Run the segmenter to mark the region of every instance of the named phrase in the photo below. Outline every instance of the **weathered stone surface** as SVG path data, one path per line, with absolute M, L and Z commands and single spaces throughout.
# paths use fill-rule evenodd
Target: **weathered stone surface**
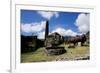
M 65 47 L 47 47 L 46 50 L 47 55 L 57 55 L 65 53 L 67 51 L 63 48 Z
M 45 46 L 47 47 L 51 47 L 56 46 L 63 42 L 63 37 L 59 34 L 55 32 L 56 33 L 53 33 L 47 36 L 45 40 Z

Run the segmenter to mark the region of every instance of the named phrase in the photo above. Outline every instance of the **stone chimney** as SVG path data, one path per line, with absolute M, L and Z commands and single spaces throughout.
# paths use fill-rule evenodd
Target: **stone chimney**
M 48 35 L 49 33 L 49 23 L 50 22 L 46 21 L 45 32 L 45 40 Z

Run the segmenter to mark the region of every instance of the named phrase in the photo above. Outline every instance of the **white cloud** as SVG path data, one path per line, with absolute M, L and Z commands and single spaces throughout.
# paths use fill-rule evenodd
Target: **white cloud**
M 63 36 L 76 36 L 77 34 L 77 33 L 69 29 L 67 30 L 63 28 L 60 28 L 60 27 L 56 29 L 51 32 L 52 33 L 56 32 Z
M 36 33 L 42 31 L 44 28 L 45 30 L 45 27 L 46 21 L 40 21 L 42 22 L 38 22 L 27 24 L 21 24 L 21 28 L 22 32 L 30 33 L 31 32 Z
M 79 14 L 75 22 L 75 24 L 78 28 L 78 29 L 81 33 L 85 33 L 89 31 L 89 23 L 90 25 L 89 20 L 89 14 L 85 14 L 81 13 L 83 14 Z
M 33 32 L 38 32 L 43 30 L 44 28 L 45 30 L 45 26 L 46 22 L 44 21 L 43 21 L 39 23 L 33 23 L 31 26 L 32 33 Z
M 57 12 L 43 11 L 38 11 L 37 13 L 41 15 L 43 17 L 49 20 L 54 16 L 57 18 L 59 15 L 59 13 Z
M 31 24 L 21 24 L 21 31 L 24 32 L 28 33 L 31 32 Z
M 45 37 L 45 31 L 40 32 L 38 34 L 38 38 L 40 39 L 44 39 Z

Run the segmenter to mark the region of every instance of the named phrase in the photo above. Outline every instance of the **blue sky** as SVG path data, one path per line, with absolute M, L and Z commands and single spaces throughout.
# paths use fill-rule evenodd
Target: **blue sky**
M 28 36 L 32 34 L 33 33 L 38 36 L 39 34 L 37 33 L 43 33 L 45 28 L 45 24 L 44 26 L 46 20 L 50 21 L 49 22 L 49 32 L 51 33 L 55 31 L 56 32 L 60 32 L 62 36 L 63 35 L 65 30 L 66 33 L 64 34 L 68 35 L 69 34 L 67 33 L 72 34 L 70 33 L 77 34 L 83 33 L 83 29 L 85 33 L 88 29 L 89 31 L 89 13 L 71 12 L 59 12 L 45 11 L 29 10 L 21 10 L 21 14 L 20 12 L 21 18 L 21 22 L 20 22 L 23 28 L 21 28 L 21 34 Z M 35 34 L 35 25 L 37 29 L 38 30 L 38 26 L 36 25 L 40 25 L 40 28 L 44 28 L 39 30 L 41 31 L 37 31 L 36 32 Z M 32 30 L 28 30 L 31 29 L 31 25 L 33 28 Z

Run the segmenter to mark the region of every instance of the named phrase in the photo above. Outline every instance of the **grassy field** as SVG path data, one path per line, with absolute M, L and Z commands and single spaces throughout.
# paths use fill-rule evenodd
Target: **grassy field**
M 21 54 L 21 63 L 25 63 L 38 62 L 42 62 L 55 61 L 63 61 L 76 60 L 80 58 L 82 58 L 86 57 L 90 55 L 89 51 L 90 51 L 88 46 L 77 46 L 74 48 L 67 48 L 67 45 L 63 45 L 63 44 L 60 46 L 65 46 L 66 52 L 66 53 L 60 55 L 48 56 L 47 55 L 44 50 L 46 48 L 42 47 L 40 48 L 34 52 L 24 53 Z

